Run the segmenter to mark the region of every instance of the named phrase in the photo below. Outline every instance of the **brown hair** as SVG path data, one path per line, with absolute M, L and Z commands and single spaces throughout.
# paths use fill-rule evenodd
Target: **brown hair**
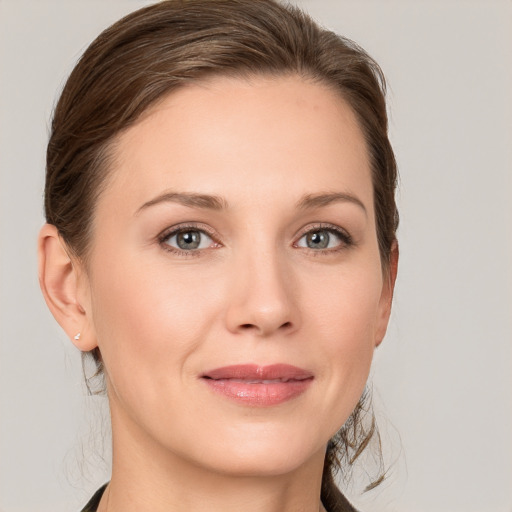
M 384 77 L 378 64 L 353 42 L 320 27 L 307 15 L 296 7 L 282 5 L 274 0 L 168 0 L 133 12 L 107 29 L 88 47 L 69 77 L 55 109 L 47 151 L 45 210 L 47 222 L 55 226 L 73 254 L 87 265 L 95 206 L 106 183 L 113 143 L 120 132 L 135 123 L 143 112 L 173 90 L 215 75 L 245 77 L 262 74 L 276 76 L 293 74 L 327 85 L 340 93 L 355 112 L 366 139 L 371 166 L 378 242 L 383 266 L 388 265 L 398 223 L 398 215 L 394 197 L 397 175 L 395 159 L 388 137 Z M 358 416 L 364 408 L 361 401 L 346 425 L 328 446 L 321 497 L 330 510 L 350 510 L 349 505 L 335 486 L 332 475 L 342 459 L 352 463 L 374 433 L 374 421 L 369 429 L 360 431 Z M 101 371 L 101 355 L 96 351 L 95 358 Z

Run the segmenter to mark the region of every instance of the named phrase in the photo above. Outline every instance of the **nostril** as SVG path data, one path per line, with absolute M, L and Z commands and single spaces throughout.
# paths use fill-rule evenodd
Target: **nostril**
M 258 329 L 257 325 L 248 323 L 244 324 L 242 324 L 240 325 L 240 329 L 245 331 L 253 329 Z M 292 325 L 292 323 L 288 321 L 287 321 L 280 326 L 280 329 L 289 329 Z

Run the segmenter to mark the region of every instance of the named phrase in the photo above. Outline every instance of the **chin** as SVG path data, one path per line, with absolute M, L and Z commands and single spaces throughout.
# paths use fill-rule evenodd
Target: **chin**
M 196 459 L 203 466 L 207 466 L 211 470 L 225 475 L 248 477 L 278 476 L 292 473 L 312 459 L 317 458 L 323 462 L 327 440 L 323 442 L 318 440 L 315 444 L 310 433 L 302 435 L 296 432 L 279 432 L 280 429 L 271 430 L 271 427 L 262 425 L 260 429 L 249 429 L 242 435 L 238 435 L 235 439 L 218 436 L 215 445 L 200 450 Z
M 296 471 L 307 462 L 311 458 L 311 454 L 289 453 L 287 449 L 285 452 L 277 453 L 272 453 L 262 452 L 256 453 L 249 451 L 245 453 L 227 454 L 223 454 L 221 459 L 215 461 L 211 469 L 218 473 L 228 476 L 249 477 L 275 477 L 292 473 Z M 206 461 L 202 460 L 203 466 Z

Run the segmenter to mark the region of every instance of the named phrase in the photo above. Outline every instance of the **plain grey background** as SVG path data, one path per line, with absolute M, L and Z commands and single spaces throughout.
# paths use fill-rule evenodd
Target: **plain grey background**
M 496 0 L 305 0 L 298 2 L 326 26 L 357 41 L 382 65 L 389 82 L 391 134 L 400 167 L 401 257 L 393 316 L 386 340 L 377 351 L 373 371 L 376 407 L 390 470 L 388 480 L 379 489 L 358 497 L 358 478 L 348 491 L 363 511 L 430 512 L 512 512 L 512 2 Z M 96 487 L 108 479 L 108 461 L 101 458 L 103 443 L 108 454 L 108 427 L 105 423 L 105 399 L 85 396 L 79 355 L 48 313 L 38 290 L 36 266 L 36 235 L 42 223 L 42 196 L 47 128 L 56 95 L 79 55 L 99 32 L 122 15 L 149 2 L 134 0 L 0 0 L 0 511 L 5 512 L 61 512 L 79 509 Z

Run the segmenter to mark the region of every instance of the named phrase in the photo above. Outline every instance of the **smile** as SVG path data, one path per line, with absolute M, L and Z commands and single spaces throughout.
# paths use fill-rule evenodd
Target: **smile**
M 250 365 L 236 365 L 219 368 L 206 372 L 201 378 L 211 390 L 244 405 L 261 407 L 277 405 L 297 397 L 308 389 L 314 378 L 310 372 L 294 366 L 285 364 L 279 364 L 266 366 Z

